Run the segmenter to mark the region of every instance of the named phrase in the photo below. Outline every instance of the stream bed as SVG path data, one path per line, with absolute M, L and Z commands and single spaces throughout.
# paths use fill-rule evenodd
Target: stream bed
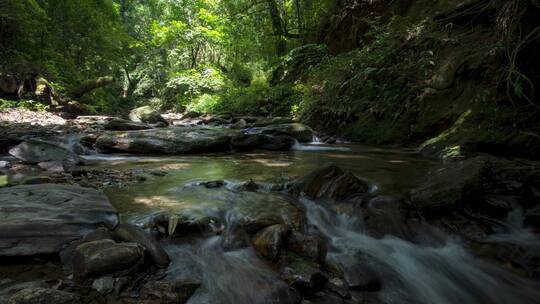
M 263 187 L 256 192 L 245 193 L 235 190 L 238 185 L 251 180 L 260 185 L 286 182 L 330 163 L 336 164 L 370 183 L 372 194 L 388 196 L 407 196 L 410 190 L 420 183 L 429 170 L 436 168 L 439 164 L 419 157 L 410 149 L 392 149 L 355 145 L 296 145 L 294 150 L 286 152 L 263 152 L 172 157 L 141 157 L 126 155 L 94 155 L 86 157 L 91 166 L 123 169 L 130 168 L 149 168 L 163 170 L 167 175 L 123 188 L 110 188 L 105 192 L 124 220 L 141 226 L 152 216 L 159 213 L 180 214 L 194 218 L 212 217 L 216 219 L 211 233 L 174 238 L 165 238 L 161 242 L 173 261 L 167 270 L 167 278 L 196 278 L 203 283 L 187 303 L 193 304 L 212 303 L 297 303 L 298 298 L 280 277 L 277 268 L 259 258 L 253 249 L 234 234 L 241 214 L 276 213 L 284 217 L 292 217 L 279 202 L 289 200 L 284 194 L 271 193 Z M 309 227 L 327 240 L 328 248 L 327 260 L 343 269 L 345 279 L 353 281 L 366 273 L 373 273 L 381 280 L 379 292 L 354 291 L 351 300 L 328 298 L 314 299 L 311 303 L 502 303 L 538 303 L 540 296 L 540 284 L 517 275 L 499 265 L 476 258 L 459 238 L 426 225 L 419 230 L 413 241 L 389 235 L 375 237 L 369 234 L 360 217 L 342 213 L 302 197 L 297 203 L 305 213 Z M 208 181 L 224 182 L 222 187 L 200 187 L 199 184 Z M 529 245 L 539 246 L 537 237 L 532 239 Z M 507 242 L 509 237 L 501 236 Z

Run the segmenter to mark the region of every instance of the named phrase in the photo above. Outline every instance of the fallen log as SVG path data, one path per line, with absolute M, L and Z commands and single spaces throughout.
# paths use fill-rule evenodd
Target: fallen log
M 70 98 L 77 99 L 94 90 L 111 84 L 114 82 L 114 77 L 110 76 L 104 76 L 106 77 L 101 77 L 94 80 L 92 80 L 88 81 L 77 87 L 72 90 L 69 95 Z

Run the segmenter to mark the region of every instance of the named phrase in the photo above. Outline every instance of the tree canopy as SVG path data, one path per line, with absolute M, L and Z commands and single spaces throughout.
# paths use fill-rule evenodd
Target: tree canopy
M 112 75 L 117 81 L 115 85 L 95 92 L 86 102 L 102 111 L 140 103 L 151 103 L 164 108 L 197 107 L 206 107 L 217 100 L 213 93 L 220 92 L 233 98 L 239 97 L 235 89 L 257 83 L 247 95 L 257 98 L 260 92 L 267 90 L 266 75 L 288 51 L 313 39 L 310 29 L 315 27 L 325 10 L 333 2 L 325 0 L 148 0 L 4 0 L 0 5 L 0 71 L 43 74 L 59 92 L 67 91 L 90 79 Z

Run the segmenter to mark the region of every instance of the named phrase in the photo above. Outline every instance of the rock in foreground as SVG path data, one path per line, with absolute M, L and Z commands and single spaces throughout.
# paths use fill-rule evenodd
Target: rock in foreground
M 54 289 L 42 288 L 28 288 L 20 291 L 16 293 L 11 297 L 7 303 L 12 304 L 43 304 L 47 303 L 64 304 L 73 304 L 80 303 L 80 300 L 78 296 L 74 294 Z
M 0 223 L 0 256 L 24 256 L 40 254 L 47 254 L 59 252 L 64 245 L 80 238 L 100 225 L 104 225 L 110 228 L 116 227 L 118 220 L 118 216 L 116 211 L 104 194 L 98 190 L 76 186 L 49 184 L 40 184 L 36 185 L 24 185 L 0 189 L 0 215 L 2 219 Z
M 144 248 L 136 243 L 116 243 L 112 240 L 105 239 L 86 243 L 79 245 L 75 250 L 73 260 L 73 270 L 75 281 L 82 282 L 89 278 L 117 272 L 133 270 L 139 265 L 143 263 L 144 255 Z

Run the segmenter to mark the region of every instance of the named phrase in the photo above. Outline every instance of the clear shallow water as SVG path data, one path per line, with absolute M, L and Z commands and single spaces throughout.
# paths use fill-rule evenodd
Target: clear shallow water
M 106 193 L 126 220 L 135 222 L 156 211 L 186 211 L 223 217 L 225 225 L 233 227 L 235 222 L 232 210 L 239 206 L 249 207 L 266 212 L 279 209 L 275 204 L 276 197 L 268 197 L 263 194 L 241 195 L 226 188 L 212 189 L 191 186 L 196 182 L 214 180 L 225 180 L 233 184 L 251 179 L 257 182 L 282 182 L 307 173 L 314 169 L 333 162 L 374 184 L 377 193 L 402 195 L 420 183 L 429 169 L 434 168 L 438 164 L 417 157 L 413 151 L 352 145 L 329 146 L 318 145 L 298 146 L 293 151 L 280 153 L 271 152 L 171 157 L 93 156 L 96 166 L 115 168 L 135 167 L 166 170 L 169 174 L 121 189 L 111 189 Z M 375 295 L 381 303 L 423 303 L 427 304 L 480 303 L 540 303 L 540 285 L 513 274 L 508 271 L 474 257 L 458 239 L 427 227 L 425 233 L 438 236 L 437 240 L 414 243 L 390 236 L 377 239 L 365 234 L 361 220 L 334 213 L 313 202 L 302 200 L 308 219 L 329 241 L 328 259 L 346 268 L 346 277 L 362 271 L 366 265 L 382 279 L 383 289 Z M 173 261 L 167 272 L 172 278 L 197 277 L 203 282 L 203 286 L 188 303 L 193 304 L 216 303 L 290 303 L 294 298 L 272 268 L 258 258 L 249 246 L 226 250 L 223 246 L 225 235 L 185 240 L 166 240 L 164 244 Z M 538 246 L 538 239 L 516 228 L 511 234 L 496 235 L 487 242 L 525 242 L 532 246 Z
M 225 180 L 233 182 L 253 181 L 267 183 L 280 183 L 305 174 L 324 165 L 334 163 L 373 183 L 380 194 L 404 194 L 421 181 L 428 170 L 437 164 L 436 163 L 420 158 L 411 150 L 391 150 L 375 147 L 352 145 L 302 145 L 305 149 L 286 152 L 268 152 L 237 154 L 224 154 L 197 156 L 159 157 L 145 157 L 117 155 L 91 155 L 87 159 L 96 161 L 96 166 L 105 166 L 109 168 L 142 168 L 166 170 L 169 174 L 164 177 L 155 178 L 141 184 L 136 184 L 124 189 L 112 189 L 107 192 L 110 199 L 124 216 L 129 216 L 147 212 L 159 208 L 173 208 L 188 204 L 201 204 L 200 193 L 178 191 L 178 188 L 192 182 L 218 180 Z

